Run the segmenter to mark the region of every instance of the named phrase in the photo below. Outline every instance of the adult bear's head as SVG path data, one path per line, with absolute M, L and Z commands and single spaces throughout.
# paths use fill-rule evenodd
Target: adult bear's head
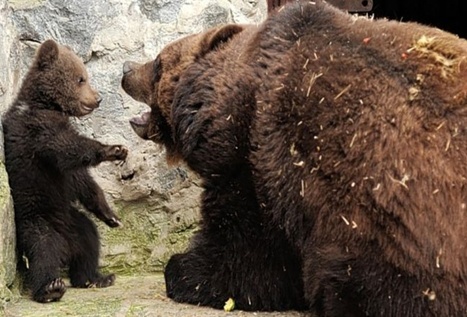
M 150 140 L 165 147 L 167 151 L 167 159 L 172 162 L 177 161 L 180 156 L 175 147 L 173 135 L 173 126 L 171 120 L 172 105 L 175 93 L 179 88 L 179 81 L 187 69 L 208 54 L 218 50 L 234 36 L 243 30 L 243 26 L 230 24 L 222 27 L 214 28 L 202 33 L 188 36 L 171 43 L 165 47 L 155 59 L 144 64 L 127 61 L 123 66 L 122 86 L 125 92 L 133 98 L 150 106 L 151 110 L 131 119 L 130 123 L 137 135 L 146 140 Z

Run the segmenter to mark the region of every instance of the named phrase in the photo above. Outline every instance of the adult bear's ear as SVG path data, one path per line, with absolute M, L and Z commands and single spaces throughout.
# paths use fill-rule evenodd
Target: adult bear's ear
M 59 49 L 58 45 L 55 41 L 51 40 L 47 40 L 39 47 L 36 60 L 37 60 L 37 64 L 40 69 L 43 69 L 52 64 L 58 57 L 59 53 Z
M 201 42 L 200 47 L 201 51 L 200 52 L 199 57 L 202 57 L 211 51 L 215 50 L 221 47 L 225 43 L 227 42 L 237 34 L 244 30 L 243 26 L 235 24 L 229 24 L 216 29 L 211 30 L 204 38 Z

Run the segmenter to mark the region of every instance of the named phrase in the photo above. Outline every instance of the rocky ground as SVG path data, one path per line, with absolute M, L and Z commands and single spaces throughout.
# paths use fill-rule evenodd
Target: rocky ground
M 195 306 L 175 303 L 165 296 L 165 287 L 162 275 L 147 275 L 143 276 L 125 277 L 119 276 L 114 286 L 103 289 L 77 289 L 69 288 L 61 301 L 49 304 L 42 304 L 36 303 L 24 297 L 14 303 L 7 305 L 4 317 L 70 317 L 74 316 L 99 317 L 204 317 L 286 317 L 300 317 L 305 315 L 296 312 L 270 313 L 245 312 L 236 310 L 228 312 Z

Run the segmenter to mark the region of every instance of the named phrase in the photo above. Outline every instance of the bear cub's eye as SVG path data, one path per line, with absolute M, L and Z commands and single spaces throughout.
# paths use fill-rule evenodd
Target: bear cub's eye
M 85 81 L 86 81 L 84 77 L 80 76 L 78 79 L 78 83 L 81 84 L 85 83 Z

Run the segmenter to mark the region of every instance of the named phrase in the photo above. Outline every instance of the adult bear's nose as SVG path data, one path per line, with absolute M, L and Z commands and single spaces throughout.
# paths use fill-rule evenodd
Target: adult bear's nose
M 123 74 L 126 74 L 132 71 L 135 67 L 135 63 L 130 61 L 126 61 L 123 65 Z

